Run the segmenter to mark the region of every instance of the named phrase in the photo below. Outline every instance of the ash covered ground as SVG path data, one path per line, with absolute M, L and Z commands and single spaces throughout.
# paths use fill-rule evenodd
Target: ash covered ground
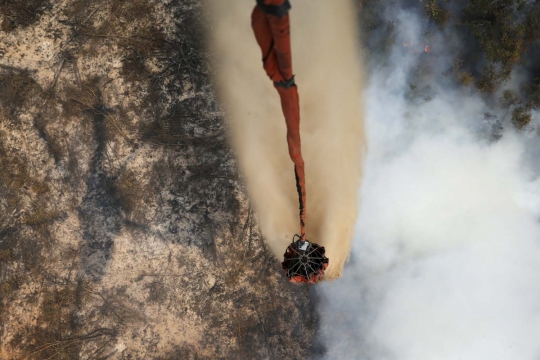
M 159 359 L 302 358 L 325 353 L 313 340 L 318 327 L 317 299 L 309 287 L 289 284 L 280 272 L 279 263 L 266 248 L 224 134 L 223 114 L 212 91 L 203 36 L 205 26 L 199 1 L 43 0 L 21 1 L 5 1 L 0 18 L 0 358 L 6 359 Z

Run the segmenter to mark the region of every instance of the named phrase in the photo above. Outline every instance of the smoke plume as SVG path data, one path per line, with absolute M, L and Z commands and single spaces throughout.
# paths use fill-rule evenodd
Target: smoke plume
M 538 336 L 540 329 L 540 184 L 537 179 L 538 169 L 530 160 L 539 156 L 536 129 L 540 119 L 536 113 L 529 131 L 517 134 L 504 117 L 505 111 L 494 109 L 489 100 L 471 92 L 455 89 L 442 74 L 451 64 L 443 46 L 432 46 L 428 54 L 421 42 L 415 50 L 407 46 L 420 40 L 424 31 L 421 19 L 412 11 L 397 8 L 387 9 L 387 16 L 396 19 L 396 37 L 385 65 L 372 63 L 366 93 L 366 135 L 369 148 L 361 194 L 360 210 L 350 262 L 345 268 L 343 277 L 337 282 L 321 284 L 321 341 L 327 345 L 327 359 L 472 359 L 538 359 L 540 355 Z M 410 81 L 421 62 L 428 64 L 435 80 L 428 86 Z M 432 44 L 452 44 L 452 34 L 435 34 Z M 489 113 L 496 113 L 501 122 L 495 122 Z
M 291 19 L 291 35 L 294 71 L 300 95 L 302 148 L 306 171 L 307 208 L 306 233 L 308 239 L 325 247 L 330 263 L 326 275 L 327 280 L 338 277 L 349 254 L 352 235 L 357 216 L 357 194 L 359 186 L 363 146 L 362 100 L 360 95 L 362 77 L 360 62 L 357 51 L 355 7 L 348 1 L 330 2 L 323 0 L 301 0 L 292 2 Z M 225 111 L 231 139 L 266 241 L 275 255 L 281 259 L 294 234 L 299 232 L 298 197 L 296 192 L 293 165 L 288 155 L 285 124 L 278 95 L 262 68 L 261 55 L 251 28 L 250 19 L 255 0 L 223 1 L 209 0 L 205 3 L 210 25 L 210 47 L 213 52 L 213 63 L 216 73 L 215 80 Z

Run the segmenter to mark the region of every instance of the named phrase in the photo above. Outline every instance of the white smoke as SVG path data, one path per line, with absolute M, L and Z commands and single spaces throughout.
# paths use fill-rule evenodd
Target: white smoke
M 327 359 L 362 359 L 415 360 L 448 359 L 532 360 L 540 357 L 540 187 L 533 160 L 538 153 L 538 138 L 534 132 L 518 134 L 508 125 L 498 142 L 487 142 L 483 114 L 491 110 L 478 95 L 449 89 L 443 77 L 432 90 L 435 98 L 415 102 L 405 101 L 409 88 L 408 75 L 422 54 L 411 54 L 397 45 L 390 56 L 391 70 L 373 67 L 366 92 L 368 153 L 360 203 L 360 213 L 350 261 L 340 280 L 320 285 L 321 340 L 327 346 Z M 399 19 L 397 44 L 412 38 L 421 38 L 420 20 L 412 13 L 402 11 L 396 15 Z M 444 54 L 435 55 L 439 73 L 448 63 Z

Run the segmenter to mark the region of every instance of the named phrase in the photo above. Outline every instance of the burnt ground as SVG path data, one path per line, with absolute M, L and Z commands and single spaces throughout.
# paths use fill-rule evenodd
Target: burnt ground
M 203 35 L 205 26 L 199 1 L 45 0 L 25 1 L 5 0 L 0 11 L 0 340 L 2 359 L 245 359 L 249 358 L 298 359 L 325 352 L 313 341 L 318 326 L 317 299 L 308 286 L 289 284 L 281 274 L 279 261 L 266 249 L 225 136 L 223 115 L 211 86 Z

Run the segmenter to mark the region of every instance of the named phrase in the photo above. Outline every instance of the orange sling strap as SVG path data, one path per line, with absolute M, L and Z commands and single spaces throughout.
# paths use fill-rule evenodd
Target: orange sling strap
M 258 0 L 252 14 L 252 26 L 257 41 L 261 49 L 263 58 L 263 66 L 268 76 L 273 82 L 280 96 L 282 109 L 286 121 L 287 133 L 287 139 L 290 157 L 294 164 L 296 183 L 299 199 L 301 238 L 305 240 L 306 198 L 304 164 L 301 152 L 299 98 L 292 70 L 289 17 L 288 12 L 290 5 L 288 0 Z

